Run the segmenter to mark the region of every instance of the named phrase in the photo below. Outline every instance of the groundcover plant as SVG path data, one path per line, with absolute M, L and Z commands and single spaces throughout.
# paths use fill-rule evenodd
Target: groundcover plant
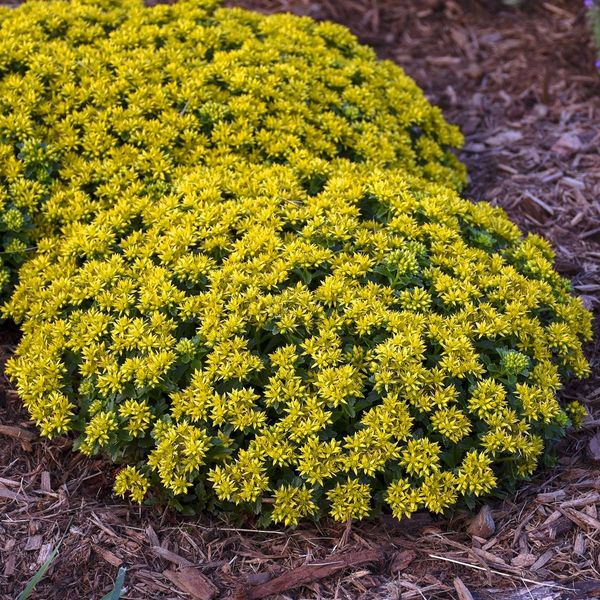
M 78 448 L 88 454 L 105 451 L 132 464 L 117 475 L 116 490 L 141 502 L 153 481 L 181 502 L 233 503 L 268 511 L 274 520 L 293 523 L 326 507 L 335 518 L 363 517 L 385 499 L 399 518 L 423 506 L 438 512 L 463 497 L 491 491 L 498 481 L 531 473 L 547 439 L 555 438 L 581 410 L 576 404 L 563 411 L 555 398 L 562 372 L 587 373 L 579 338 L 590 338 L 590 316 L 553 268 L 550 246 L 536 235 L 523 238 L 501 210 L 464 200 L 447 188 L 390 171 L 340 164 L 317 194 L 308 193 L 290 167 L 235 163 L 233 167 L 198 167 L 161 198 L 122 199 L 87 223 L 75 224 L 62 237 L 41 241 L 37 256 L 21 267 L 21 281 L 7 309 L 23 325 L 24 337 L 8 369 L 33 418 L 47 435 L 79 430 Z
M 2 256 L 9 257 L 0 278 L 5 291 L 9 291 L 13 270 L 22 260 L 31 239 L 56 231 L 72 220 L 85 219 L 103 207 L 112 205 L 116 196 L 163 195 L 182 169 L 192 165 L 229 163 L 241 156 L 259 163 L 292 164 L 310 186 L 317 187 L 338 158 L 403 169 L 458 188 L 465 182 L 465 169 L 449 150 L 463 142 L 458 129 L 445 123 L 438 108 L 430 106 L 415 83 L 391 62 L 377 61 L 372 50 L 358 44 L 349 31 L 340 26 L 287 15 L 264 16 L 248 11 L 220 8 L 215 0 L 200 0 L 150 8 L 131 0 L 29 2 L 16 9 L 0 7 L 0 235 Z
M 584 415 L 578 403 L 560 407 L 556 394 L 566 375 L 585 376 L 589 370 L 580 344 L 591 337 L 590 315 L 553 268 L 553 251 L 541 237 L 522 234 L 500 209 L 463 199 L 457 193 L 465 174 L 446 146 L 461 141 L 405 75 L 390 63 L 379 63 L 341 27 L 288 16 L 266 17 L 195 1 L 150 9 L 133 2 L 50 3 L 0 12 L 3 120 L 0 133 L 16 182 L 3 171 L 7 199 L 29 211 L 37 249 L 19 270 L 19 282 L 4 311 L 21 325 L 24 335 L 7 369 L 31 415 L 46 436 L 75 432 L 77 449 L 87 454 L 105 453 L 124 465 L 117 474 L 114 491 L 138 502 L 163 498 L 182 510 L 206 508 L 260 513 L 262 520 L 294 525 L 304 517 L 362 518 L 388 505 L 398 519 L 422 508 L 438 512 L 532 473 L 549 442 Z M 30 103 L 29 113 L 7 108 L 8 80 L 19 82 Z M 51 52 L 62 53 L 63 61 L 47 59 Z M 31 162 L 27 135 L 34 136 Z

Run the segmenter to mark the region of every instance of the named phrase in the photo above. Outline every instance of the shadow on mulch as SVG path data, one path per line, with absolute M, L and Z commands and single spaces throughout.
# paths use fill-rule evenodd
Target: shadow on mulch
M 235 527 L 204 517 L 189 520 L 172 513 L 117 503 L 111 495 L 112 465 L 71 453 L 70 441 L 39 441 L 6 380 L 0 406 L 0 599 L 14 598 L 63 536 L 60 555 L 33 597 L 41 599 L 96 599 L 109 590 L 120 565 L 128 568 L 124 598 L 144 599 L 233 597 L 242 600 L 280 592 L 279 598 L 500 599 L 600 598 L 600 467 L 585 451 L 594 435 L 600 440 L 600 332 L 587 350 L 594 374 L 588 381 L 570 383 L 561 393 L 566 399 L 577 398 L 588 406 L 590 415 L 583 429 L 561 442 L 559 465 L 542 471 L 512 497 L 491 503 L 495 532 L 467 533 L 468 517 L 462 513 L 447 521 L 422 514 L 400 523 L 388 517 L 346 528 L 326 523 L 284 532 Z M 540 232 L 551 240 L 557 252 L 558 269 L 573 280 L 574 288 L 598 315 L 600 279 L 600 79 L 593 71 L 594 56 L 579 0 L 525 3 L 524 9 L 508 9 L 496 1 L 406 0 L 243 0 L 229 3 L 269 11 L 286 10 L 345 23 L 384 57 L 400 63 L 451 121 L 460 125 L 467 139 L 461 158 L 468 165 L 471 179 L 466 195 L 502 206 L 524 230 Z M 9 354 L 19 334 L 7 324 L 0 332 L 2 354 Z

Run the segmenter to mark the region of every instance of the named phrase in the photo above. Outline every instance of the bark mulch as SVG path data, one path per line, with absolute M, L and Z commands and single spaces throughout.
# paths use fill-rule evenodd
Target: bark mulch
M 5 380 L 0 398 L 0 600 L 13 599 L 60 541 L 59 555 L 32 597 L 45 600 L 96 599 L 109 591 L 120 566 L 127 567 L 125 599 L 217 598 L 398 599 L 523 600 L 527 599 L 600 598 L 600 334 L 587 350 L 594 371 L 590 380 L 568 384 L 561 395 L 578 399 L 588 406 L 590 415 L 581 431 L 572 433 L 558 448 L 559 464 L 543 470 L 505 499 L 492 501 L 473 523 L 466 513 L 443 519 L 421 514 L 400 523 L 389 517 L 345 527 L 328 522 L 291 531 L 261 531 L 204 517 L 192 519 L 154 508 L 134 508 L 111 497 L 112 465 L 72 453 L 69 439 L 50 442 L 39 439 Z M 268 11 L 286 10 L 345 23 L 384 57 L 396 60 L 467 135 L 462 157 L 470 171 L 469 197 L 503 206 L 524 230 L 541 232 L 551 240 L 557 252 L 558 266 L 597 315 L 600 305 L 600 79 L 593 69 L 594 56 L 580 0 L 529 1 L 517 10 L 495 1 L 411 0 L 240 0 L 237 4 Z M 5 324 L 0 332 L 0 347 L 5 357 L 15 344 L 16 332 Z

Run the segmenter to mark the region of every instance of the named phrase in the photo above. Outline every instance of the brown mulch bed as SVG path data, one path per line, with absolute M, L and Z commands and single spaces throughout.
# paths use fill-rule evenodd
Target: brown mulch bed
M 125 599 L 157 599 L 230 597 L 240 600 L 267 597 L 325 599 L 542 599 L 600 597 L 600 464 L 589 453 L 596 441 L 600 458 L 600 334 L 587 350 L 594 374 L 588 381 L 570 383 L 562 392 L 565 398 L 577 398 L 588 406 L 590 415 L 583 429 L 561 442 L 559 464 L 543 471 L 509 498 L 489 502 L 496 532 L 469 533 L 466 513 L 447 520 L 422 514 L 400 523 L 388 517 L 347 527 L 326 523 L 290 531 L 259 531 L 203 517 L 191 520 L 160 509 L 134 508 L 111 497 L 112 467 L 101 460 L 90 460 L 71 452 L 70 441 L 41 441 L 4 380 L 0 400 L 0 600 L 13 599 L 61 539 L 60 554 L 32 597 L 43 599 L 97 599 L 110 590 L 119 566 L 127 567 Z M 463 155 L 472 179 L 466 195 L 503 206 L 524 230 L 541 232 L 552 241 L 558 256 L 558 266 L 597 315 L 600 308 L 600 80 L 593 70 L 594 56 L 579 0 L 529 1 L 520 10 L 503 7 L 500 1 L 406 0 L 245 0 L 232 3 L 270 11 L 287 10 L 346 23 L 382 56 L 397 61 L 467 135 Z M 10 352 L 17 334 L 6 324 L 0 334 L 3 357 Z

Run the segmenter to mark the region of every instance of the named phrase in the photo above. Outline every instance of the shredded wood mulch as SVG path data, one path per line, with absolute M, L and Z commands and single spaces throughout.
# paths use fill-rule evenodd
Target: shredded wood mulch
M 41 441 L 4 379 L 0 399 L 0 600 L 14 599 L 59 542 L 60 554 L 32 597 L 46 600 L 97 599 L 110 590 L 119 566 L 127 567 L 125 599 L 223 598 L 394 599 L 526 600 L 600 597 L 600 333 L 587 351 L 594 373 L 588 381 L 569 384 L 561 394 L 585 402 L 590 414 L 582 430 L 571 434 L 557 449 L 561 458 L 555 467 L 544 469 L 505 500 L 491 501 L 476 518 L 462 513 L 446 519 L 420 514 L 400 523 L 386 516 L 372 522 L 340 526 L 325 521 L 318 527 L 308 524 L 291 531 L 258 531 L 250 523 L 240 527 L 204 516 L 193 519 L 155 508 L 136 508 L 119 502 L 111 495 L 112 465 L 72 453 L 70 440 Z M 580 0 L 529 1 L 519 9 L 504 7 L 500 1 L 406 0 L 247 0 L 229 2 L 267 11 L 284 10 L 345 23 L 384 57 L 396 60 L 467 135 L 462 157 L 470 171 L 469 197 L 503 206 L 524 230 L 541 232 L 552 241 L 558 256 L 558 266 L 597 315 L 600 306 L 600 79 L 593 69 L 594 55 Z M 5 323 L 0 331 L 0 348 L 4 359 L 13 347 L 18 333 Z

